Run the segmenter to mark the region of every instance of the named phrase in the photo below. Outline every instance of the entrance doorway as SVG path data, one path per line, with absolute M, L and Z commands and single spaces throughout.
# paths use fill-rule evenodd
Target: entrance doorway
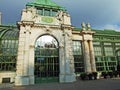
M 58 44 L 57 40 L 53 37 L 49 35 L 44 35 L 40 37 L 39 37 L 36 42 L 35 45 L 35 65 L 34 63 L 35 67 L 34 71 L 35 77 L 35 83 L 43 83 L 54 82 L 58 82 L 59 78 L 59 51 Z

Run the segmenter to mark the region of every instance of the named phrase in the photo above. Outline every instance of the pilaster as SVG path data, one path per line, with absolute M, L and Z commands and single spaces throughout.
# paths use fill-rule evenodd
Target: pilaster
M 95 57 L 94 53 L 93 44 L 92 40 L 90 41 L 89 42 L 90 52 L 90 56 L 91 66 L 92 72 L 96 72 L 96 68 Z
M 87 40 L 85 40 L 83 41 L 84 45 L 84 62 L 85 68 L 85 72 L 90 73 L 92 72 L 91 68 L 90 57 L 89 46 Z
M 83 36 L 83 40 L 84 52 L 84 58 L 85 72 L 89 73 L 94 72 L 96 72 L 96 68 L 95 59 L 93 45 L 92 40 L 93 42 L 93 38 L 92 35 L 96 32 L 91 31 L 91 28 L 89 23 L 85 25 L 86 24 L 82 23 L 82 30 L 81 35 Z
M 61 70 L 59 70 L 63 72 L 61 73 L 60 74 L 60 82 L 72 82 L 76 81 L 75 77 L 74 68 L 74 64 L 73 59 L 74 61 L 72 50 L 72 39 L 71 35 L 72 37 L 71 32 L 72 34 L 71 30 L 64 29 L 66 30 L 63 30 L 63 36 L 64 42 L 63 43 L 64 47 L 60 50 L 63 50 L 62 54 L 64 51 L 64 57 L 60 57 L 64 59 L 64 61 L 62 61 L 63 66 L 62 64 L 63 67 L 60 66 L 60 68 Z M 63 68 L 65 70 L 62 70 Z M 61 53 L 60 54 L 61 56 Z
M 60 65 L 60 71 L 59 78 L 59 82 L 64 82 L 65 80 L 65 59 L 64 61 L 65 57 L 64 46 L 63 42 L 60 42 L 59 51 L 60 56 L 59 54 L 60 58 L 60 63 L 59 61 Z
M 31 28 L 31 24 L 32 26 L 31 22 L 25 22 L 21 21 L 23 22 L 19 22 L 20 30 L 19 42 L 18 46 L 18 50 L 17 65 L 17 70 L 16 72 L 17 76 L 15 78 L 15 85 L 27 85 L 35 83 L 31 81 L 34 79 L 34 75 L 29 73 L 30 69 L 30 58 L 29 60 L 30 54 L 30 40 L 31 30 L 30 32 Z

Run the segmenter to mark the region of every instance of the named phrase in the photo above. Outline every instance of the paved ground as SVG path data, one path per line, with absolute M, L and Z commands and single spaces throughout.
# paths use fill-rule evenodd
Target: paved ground
M 61 83 L 63 84 L 57 83 L 50 83 L 46 84 L 32 85 L 28 86 L 14 87 L 14 86 L 10 84 L 6 84 L 0 85 L 0 90 L 120 90 L 120 79 L 103 79 L 99 80 L 93 80 L 83 81 L 79 80 L 73 83 Z

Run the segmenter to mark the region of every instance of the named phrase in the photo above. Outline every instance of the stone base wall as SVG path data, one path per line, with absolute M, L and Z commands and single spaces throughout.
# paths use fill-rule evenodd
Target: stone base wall
M 0 72 L 0 85 L 2 83 L 4 78 L 10 78 L 10 83 L 16 82 L 15 81 L 16 72 L 12 72 L 8 71 L 9 72 Z

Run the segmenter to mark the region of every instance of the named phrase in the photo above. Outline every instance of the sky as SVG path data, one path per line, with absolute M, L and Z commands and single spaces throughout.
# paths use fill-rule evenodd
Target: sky
M 120 0 L 51 0 L 53 1 L 57 3 L 57 4 L 62 6 L 66 8 L 71 17 L 71 21 L 73 26 L 80 27 L 82 22 L 88 23 L 88 22 L 90 23 L 92 28 L 101 30 L 106 29 L 115 30 L 120 31 Z M 0 0 L 0 12 L 2 12 L 2 23 L 5 24 L 16 24 L 16 22 L 20 21 L 21 16 L 21 12 L 25 7 L 26 3 L 33 1 L 34 0 Z

